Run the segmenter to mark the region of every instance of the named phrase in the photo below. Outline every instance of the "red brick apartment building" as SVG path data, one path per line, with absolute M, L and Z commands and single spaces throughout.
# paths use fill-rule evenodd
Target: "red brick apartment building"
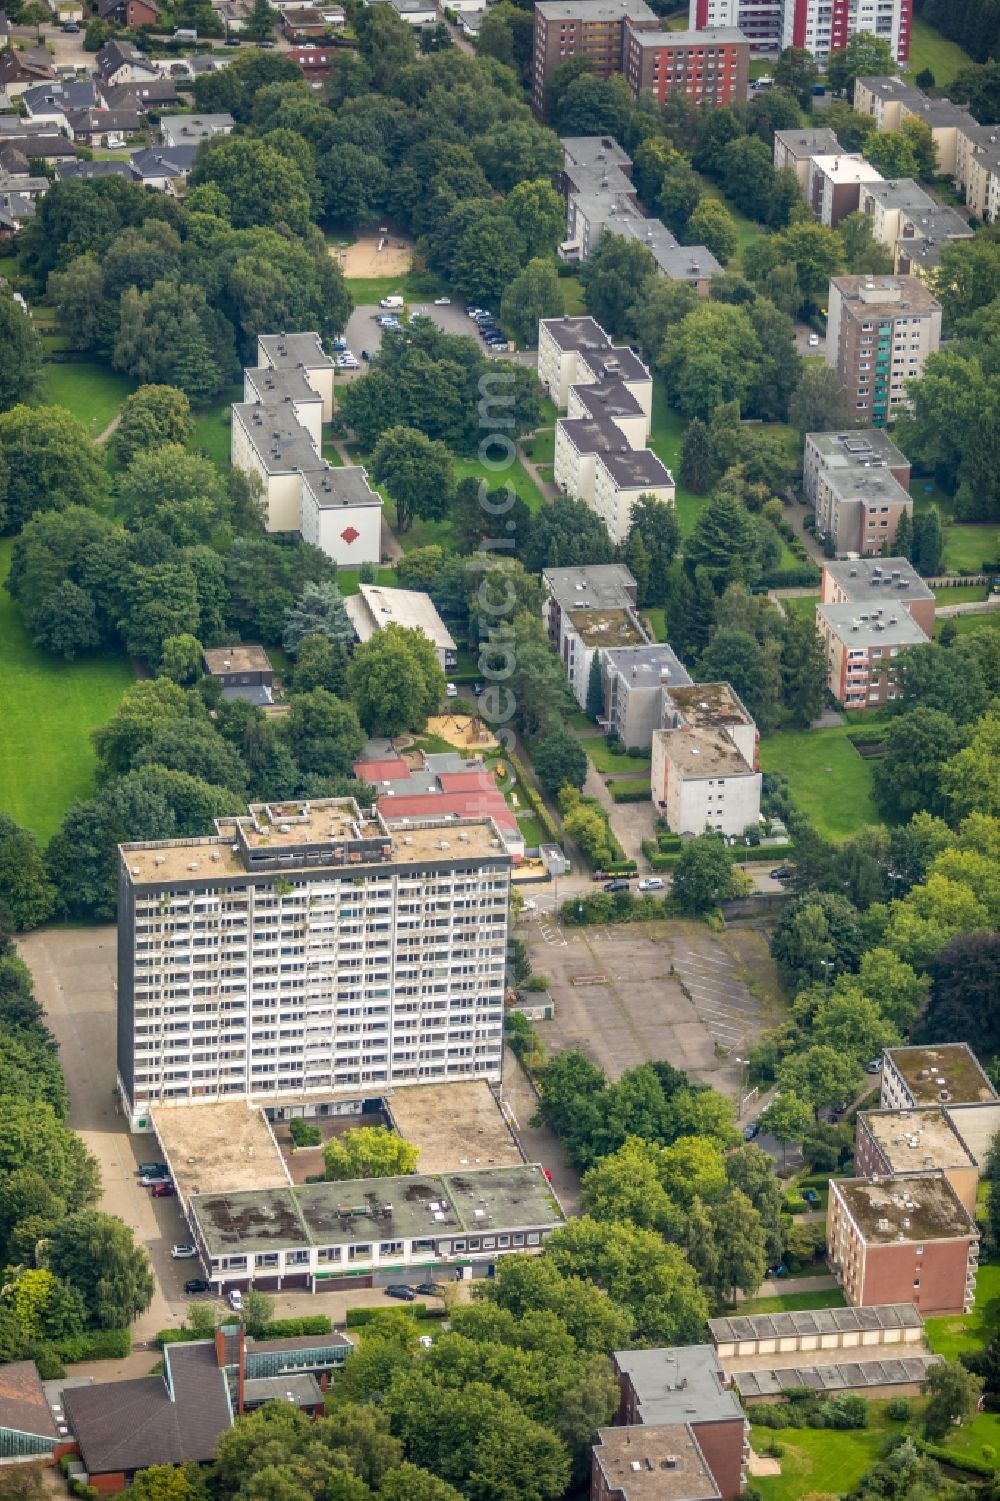
M 661 105 L 670 93 L 681 90 L 695 103 L 722 107 L 747 98 L 750 42 L 738 28 L 716 28 L 707 30 L 678 32 L 637 29 L 627 23 L 625 31 L 624 74 L 634 93 L 649 89 Z
M 623 70 L 626 19 L 634 30 L 657 30 L 659 19 L 643 0 L 537 0 L 534 10 L 532 101 L 537 114 L 543 113 L 545 85 L 549 77 L 568 58 L 579 55 L 587 57 L 596 75 L 604 79 Z
M 942 1172 L 932 1172 L 920 1177 L 831 1180 L 827 1216 L 827 1256 L 851 1306 L 912 1302 L 923 1316 L 959 1314 L 973 1307 L 980 1237 L 975 1223 Z

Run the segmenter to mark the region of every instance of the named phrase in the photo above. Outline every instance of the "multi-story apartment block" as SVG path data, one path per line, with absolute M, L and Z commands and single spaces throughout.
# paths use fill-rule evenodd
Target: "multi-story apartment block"
M 629 569 L 624 564 L 607 564 L 577 568 L 561 567 L 542 570 L 542 582 L 546 593 L 542 613 L 550 645 L 559 657 L 578 704 L 585 709 L 594 651 L 600 650 L 600 643 L 595 641 L 596 627 L 603 619 L 608 624 L 606 644 L 612 644 L 615 636 L 628 635 L 624 644 L 645 643 L 647 639 L 636 612 L 637 584 Z
M 912 1302 L 925 1317 L 966 1312 L 973 1306 L 980 1237 L 975 1221 L 941 1172 L 929 1172 L 918 1178 L 831 1180 L 827 1214 L 827 1257 L 851 1306 Z
M 935 598 L 933 592 L 905 558 L 886 558 L 879 561 L 864 559 L 824 562 L 821 579 L 820 603 L 833 605 L 848 604 L 854 605 L 858 613 L 882 617 L 903 611 L 909 613 L 926 637 L 933 637 L 935 618 Z
M 802 485 L 804 499 L 816 509 L 821 504 L 820 497 L 825 476 L 830 473 L 878 470 L 887 471 L 904 489 L 909 490 L 911 463 L 883 430 L 852 431 L 812 433 L 805 436 Z
M 920 378 L 927 356 L 939 349 L 941 330 L 942 307 L 917 277 L 851 275 L 833 278 L 829 284 L 826 364 L 837 370 L 858 417 L 874 427 L 884 426 L 907 401 L 906 381 Z
M 880 1106 L 882 1110 L 912 1109 L 928 1105 L 944 1105 L 951 1109 L 956 1105 L 995 1104 L 1000 1098 L 968 1044 L 961 1043 L 900 1047 L 885 1050 L 883 1057 Z
M 630 349 L 614 347 L 600 326 L 591 318 L 539 320 L 539 378 L 559 407 L 567 407 L 567 416 L 556 421 L 554 479 L 558 489 L 585 501 L 604 523 L 613 542 L 623 542 L 629 532 L 634 504 L 645 495 L 672 505 L 675 493 L 673 475 L 645 445 L 651 409 L 652 380 L 648 370 Z
M 739 835 L 759 821 L 762 780 L 758 760 L 759 735 L 755 723 L 731 686 L 725 682 L 670 688 L 665 695 L 663 726 L 652 735 L 651 795 L 673 833 L 697 834 L 710 830 L 729 836 Z
M 837 556 L 879 554 L 886 543 L 892 547 L 901 515 L 912 514 L 912 500 L 908 492 L 910 464 L 882 430 L 872 429 L 865 432 L 819 433 L 806 435 L 803 469 L 803 496 L 815 509 L 817 534 L 832 541 Z
M 773 155 L 775 170 L 787 167 L 794 171 L 803 190 L 804 195 L 808 194 L 813 160 L 817 158 L 837 157 L 842 151 L 839 141 L 835 133 L 827 127 L 786 129 L 775 132 Z
M 899 179 L 891 182 L 871 181 L 861 186 L 860 209 L 870 220 L 874 239 L 881 242 L 893 253 L 895 269 L 902 274 L 916 274 L 922 278 L 939 264 L 941 249 L 950 242 L 973 237 L 973 230 L 966 220 L 952 208 L 940 205 L 913 179 Z
M 736 1501 L 746 1482 L 746 1467 L 749 1456 L 749 1428 L 742 1408 L 711 1344 L 680 1347 L 617 1351 L 612 1357 L 622 1396 L 615 1423 L 636 1430 L 683 1424 L 692 1433 L 723 1501 Z M 662 1489 L 635 1491 L 636 1501 L 673 1494 Z M 700 1490 L 690 1491 L 690 1501 L 697 1501 Z M 689 1501 L 687 1487 L 679 1494 Z
M 870 76 L 856 79 L 854 87 L 853 106 L 856 112 L 874 117 L 880 131 L 896 131 L 908 120 L 916 118 L 929 126 L 937 153 L 937 166 L 940 174 L 952 176 L 956 172 L 959 134 L 969 126 L 982 130 L 966 108 L 945 99 L 931 99 L 918 88 L 894 76 Z
M 600 325 L 590 316 L 540 319 L 538 338 L 538 378 L 550 397 L 560 410 L 568 409 L 571 386 L 608 382 L 622 386 L 636 399 L 648 419 L 652 414 L 652 378 L 648 369 L 628 347 L 614 345 Z
M 667 695 L 671 690 L 691 685 L 690 675 L 667 643 L 651 643 L 627 648 L 611 648 L 602 652 L 604 704 L 603 722 L 625 747 L 645 749 L 651 745 L 656 731 L 663 721 Z
M 441 824 L 415 821 L 407 830 L 390 830 L 375 810 L 364 814 L 353 799 L 251 806 L 248 816 L 220 819 L 212 838 L 129 844 L 121 847 L 118 911 L 118 1080 L 126 1115 L 134 1129 L 146 1124 L 151 1107 L 225 1100 L 331 1100 L 350 1092 L 376 1093 L 388 1086 L 474 1078 L 500 1080 L 504 973 L 511 858 L 489 818 Z
M 737 26 L 746 33 L 755 50 L 776 52 L 790 46 L 805 48 L 824 63 L 830 53 L 844 48 L 853 35 L 862 31 L 873 33 L 889 41 L 896 61 L 905 63 L 909 54 L 912 0 L 690 0 L 690 26 L 699 28 L 712 25 Z
M 554 71 L 570 57 L 581 55 L 587 58 L 594 73 L 603 78 L 623 72 L 626 20 L 636 29 L 659 29 L 658 16 L 641 0 L 539 0 L 534 9 L 532 100 L 536 112 L 543 113 L 546 82 Z
M 928 1172 L 941 1172 L 971 1216 L 975 1216 L 979 1170 L 975 1159 L 944 1108 L 929 1106 L 915 1110 L 861 1111 L 856 1117 L 855 1170 L 859 1176 L 871 1178 L 909 1178 L 918 1180 Z M 919 1194 L 915 1184 L 912 1193 Z
M 690 1424 L 625 1426 L 598 1430 L 598 1443 L 593 1446 L 590 1501 L 719 1501 L 720 1492 Z
M 839 704 L 855 709 L 879 707 L 898 698 L 898 689 L 892 669 L 895 661 L 904 650 L 927 644 L 928 638 L 904 609 L 889 605 L 870 612 L 860 612 L 855 605 L 820 605 L 816 612 L 816 626 L 828 656 L 828 689 Z
M 267 531 L 296 532 L 331 556 L 340 567 L 379 562 L 381 555 L 382 502 L 359 465 L 335 468 L 322 458 L 322 424 L 332 418 L 334 362 L 324 351 L 316 332 L 258 336 L 258 367 L 244 370 L 244 401 L 232 406 L 231 465 L 256 476 L 261 485 Z
M 567 213 L 566 239 L 558 248 L 560 258 L 567 261 L 587 260 L 606 231 L 643 244 L 652 256 L 659 274 L 672 281 L 683 281 L 707 297 L 711 278 L 721 273 L 722 267 L 706 246 L 683 246 L 659 219 L 644 217 L 631 176 L 632 163 L 627 154 L 608 137 L 563 137 L 564 163 L 560 184 L 566 197 Z
M 849 214 L 858 210 L 864 185 L 882 181 L 881 173 L 860 155 L 840 153 L 830 156 L 814 156 L 811 161 L 805 199 L 816 216 L 826 227 L 835 227 Z
M 629 23 L 626 27 L 623 72 L 635 95 L 649 90 L 660 105 L 672 92 L 683 92 L 693 103 L 722 107 L 745 100 L 747 95 L 750 43 L 742 31 L 735 27 L 717 27 L 680 32 L 634 27 Z

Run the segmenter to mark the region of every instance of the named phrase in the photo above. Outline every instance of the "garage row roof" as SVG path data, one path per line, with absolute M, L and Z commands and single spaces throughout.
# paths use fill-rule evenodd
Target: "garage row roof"
M 863 1332 L 924 1327 L 922 1318 L 914 1303 L 903 1303 L 865 1307 L 806 1310 L 710 1320 L 708 1325 L 715 1345 L 727 1342 L 818 1334 Z
M 882 1358 L 859 1362 L 815 1366 L 785 1367 L 734 1373 L 733 1380 L 743 1398 L 773 1396 L 790 1389 L 807 1388 L 822 1394 L 892 1385 L 915 1384 L 922 1382 L 930 1366 L 939 1362 L 939 1357 L 930 1355 L 893 1359 Z

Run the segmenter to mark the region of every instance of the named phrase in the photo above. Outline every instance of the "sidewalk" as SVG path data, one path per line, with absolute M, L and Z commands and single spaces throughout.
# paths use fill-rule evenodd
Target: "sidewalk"
M 839 1284 L 832 1273 L 807 1277 L 793 1277 L 765 1280 L 756 1294 L 757 1298 L 776 1297 L 793 1294 L 829 1291 L 837 1288 Z
M 526 456 L 520 444 L 516 448 L 517 457 L 545 500 L 553 500 L 558 498 L 559 492 L 555 484 L 542 478 L 536 464 Z

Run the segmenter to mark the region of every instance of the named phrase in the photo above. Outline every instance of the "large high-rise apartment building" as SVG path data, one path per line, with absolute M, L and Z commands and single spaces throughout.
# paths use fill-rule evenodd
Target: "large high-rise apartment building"
M 246 817 L 219 819 L 215 837 L 124 845 L 120 854 L 118 941 L 118 1075 L 125 1108 L 133 1129 L 142 1127 L 151 1106 L 238 1099 L 261 1103 L 306 1099 L 320 1107 L 412 1084 L 501 1077 L 503 1003 L 511 860 L 490 818 L 419 821 L 390 830 L 377 811 L 362 812 L 352 799 L 251 806 Z
M 826 364 L 836 369 L 859 419 L 875 427 L 884 426 L 907 401 L 906 382 L 921 377 L 927 356 L 940 348 L 942 307 L 915 275 L 887 276 L 862 274 L 833 278 L 829 283 Z
M 532 103 L 540 115 L 544 107 L 545 84 L 553 72 L 570 57 L 581 55 L 588 59 L 595 74 L 603 79 L 623 72 L 626 22 L 635 30 L 658 30 L 660 21 L 644 0 L 537 0 L 534 9 Z
M 889 41 L 895 61 L 906 62 L 909 54 L 912 0 L 690 0 L 690 27 L 699 29 L 712 26 L 736 26 L 744 33 L 755 51 L 776 51 L 791 46 L 806 48 L 821 62 L 825 62 L 831 52 L 842 49 L 856 33 L 865 31 Z

